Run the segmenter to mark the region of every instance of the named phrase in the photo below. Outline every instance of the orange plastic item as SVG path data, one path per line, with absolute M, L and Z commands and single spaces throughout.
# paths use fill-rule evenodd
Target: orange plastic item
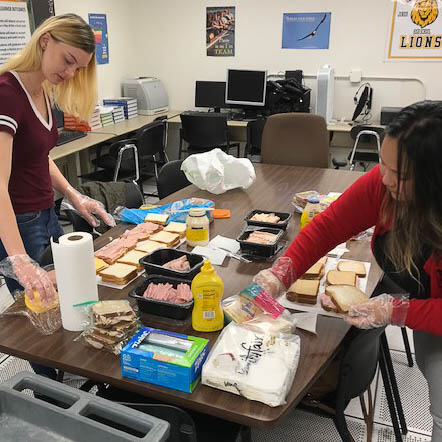
M 214 212 L 214 218 L 217 219 L 226 219 L 231 217 L 231 213 L 230 209 L 215 209 Z

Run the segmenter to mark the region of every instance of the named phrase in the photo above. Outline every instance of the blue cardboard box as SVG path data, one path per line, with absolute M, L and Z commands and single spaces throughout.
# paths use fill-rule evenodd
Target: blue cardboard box
M 172 388 L 189 393 L 193 391 L 200 377 L 203 365 L 209 353 L 209 341 L 205 339 L 148 327 L 143 327 L 121 351 L 120 358 L 123 376 Z

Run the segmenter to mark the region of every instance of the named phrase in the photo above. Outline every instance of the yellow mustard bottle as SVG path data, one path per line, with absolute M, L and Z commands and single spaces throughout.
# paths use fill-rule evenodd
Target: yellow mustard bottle
M 221 302 L 224 289 L 224 284 L 221 278 L 216 272 L 208 259 L 206 259 L 199 273 L 194 278 L 192 282 L 191 288 L 194 299 L 194 305 L 192 313 L 192 326 L 194 330 L 204 332 L 210 332 L 222 329 L 224 325 L 224 314 L 221 306 Z
M 308 225 L 313 218 L 319 213 L 321 212 L 321 208 L 319 200 L 319 198 L 315 196 L 313 196 L 308 198 L 308 201 L 306 206 L 305 207 L 301 216 L 301 224 L 300 228 L 302 229 L 307 225 Z

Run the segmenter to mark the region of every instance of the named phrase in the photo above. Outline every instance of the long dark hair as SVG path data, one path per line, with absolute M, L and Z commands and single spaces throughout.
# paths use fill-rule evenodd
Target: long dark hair
M 390 192 L 386 192 L 383 208 L 385 220 L 392 219 L 391 231 L 388 238 L 386 252 L 398 271 L 406 270 L 412 275 L 417 273 L 414 259 L 423 246 L 428 246 L 440 256 L 442 252 L 442 101 L 422 101 L 404 108 L 399 113 L 386 129 L 386 134 L 397 141 L 398 150 L 397 163 L 398 179 L 397 196 L 399 196 L 399 186 L 403 178 L 411 179 L 411 190 L 403 200 L 391 198 Z

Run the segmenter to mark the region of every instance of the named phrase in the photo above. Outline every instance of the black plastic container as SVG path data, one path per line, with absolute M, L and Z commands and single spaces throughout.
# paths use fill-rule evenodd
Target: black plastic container
M 192 280 L 199 272 L 204 262 L 204 257 L 184 251 L 171 248 L 160 248 L 142 258 L 140 262 L 144 267 L 148 275 L 152 274 Z M 184 255 L 187 256 L 190 265 L 190 269 L 186 271 L 182 271 L 169 269 L 163 267 L 164 264 L 172 260 L 179 258 Z
M 170 277 L 158 275 L 150 275 L 143 282 L 134 289 L 129 292 L 129 296 L 136 299 L 139 309 L 142 312 L 170 318 L 184 320 L 192 311 L 194 302 L 193 300 L 185 303 L 174 303 L 146 298 L 142 297 L 144 292 L 150 283 L 160 284 L 161 283 L 171 283 L 175 289 L 179 283 L 185 283 L 191 286 L 191 280 L 186 280 Z
M 246 221 L 247 225 L 251 225 L 261 227 L 277 228 L 278 229 L 286 230 L 289 222 L 293 214 L 288 213 L 271 211 L 263 210 L 253 210 L 243 219 Z M 280 222 L 276 223 L 263 222 L 251 220 L 251 218 L 257 213 L 274 214 L 280 218 Z
M 278 248 L 278 243 L 284 233 L 284 231 L 280 229 L 270 228 L 264 228 L 249 226 L 244 229 L 238 237 L 237 240 L 240 244 L 241 253 L 263 257 L 270 257 L 275 254 Z M 259 231 L 271 233 L 277 235 L 275 243 L 271 244 L 261 244 L 250 242 L 246 240 L 252 231 Z

